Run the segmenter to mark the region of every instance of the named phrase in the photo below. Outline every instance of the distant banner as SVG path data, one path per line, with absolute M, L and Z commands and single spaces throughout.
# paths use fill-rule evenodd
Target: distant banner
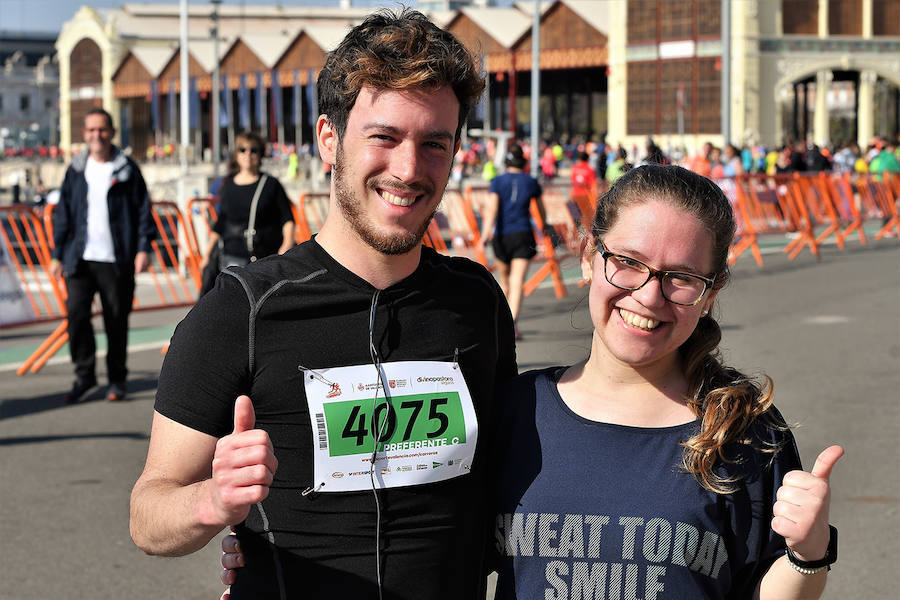
M 294 71 L 293 102 L 293 112 L 292 114 L 293 120 L 292 124 L 299 128 L 302 121 L 301 117 L 302 103 L 300 76 L 300 72 L 297 70 Z
M 266 99 L 265 89 L 262 72 L 258 72 L 256 75 L 257 86 L 256 84 L 256 93 L 257 123 L 264 132 L 267 128 L 267 122 Z
M 240 129 L 245 130 L 250 129 L 250 100 L 246 82 L 246 78 L 244 74 L 239 75 L 238 102 L 238 122 Z
M 198 127 L 199 123 L 200 103 L 196 77 L 190 79 L 189 114 L 189 127 L 195 129 Z
M 151 105 L 151 129 L 155 132 L 159 129 L 159 105 L 158 82 L 152 79 L 150 83 L 151 95 L 150 101 Z
M 220 108 L 219 127 L 225 127 L 229 126 L 232 112 L 232 96 L 231 91 L 228 87 L 228 83 L 227 76 L 223 75 L 221 76 L 220 99 Z
M 282 126 L 284 123 L 282 107 L 282 94 L 276 71 L 272 70 L 270 72 L 272 83 L 271 87 L 272 93 L 272 100 L 275 126 Z
M 306 90 L 307 92 L 308 116 L 309 115 L 308 121 L 311 127 L 315 128 L 318 117 L 316 78 L 315 70 L 311 68 L 308 71 L 308 82 Z
M 176 107 L 175 84 L 175 79 L 170 80 L 168 95 L 167 99 L 168 107 L 169 133 L 170 135 L 174 136 L 177 130 Z

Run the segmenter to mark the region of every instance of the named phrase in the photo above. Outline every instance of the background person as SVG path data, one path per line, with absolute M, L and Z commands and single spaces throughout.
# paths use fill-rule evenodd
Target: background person
M 526 161 L 521 146 L 514 143 L 509 146 L 505 159 L 506 172 L 492 179 L 489 188 L 489 198 L 484 208 L 480 243 L 482 247 L 490 239 L 496 262 L 500 285 L 507 298 L 514 322 L 516 321 L 521 306 L 525 277 L 531 260 L 536 254 L 536 242 L 532 226 L 530 209 L 532 198 L 536 201 L 545 229 L 545 233 L 549 234 L 542 199 L 542 189 L 537 180 L 523 171 Z M 517 339 L 521 336 L 516 328 Z
M 718 360 L 717 348 L 722 332 L 711 313 L 717 295 L 728 279 L 727 253 L 735 231 L 729 202 L 715 183 L 680 167 L 647 165 L 628 172 L 600 201 L 582 263 L 584 277 L 591 280 L 588 303 L 594 330 L 589 358 L 577 365 L 532 371 L 512 380 L 504 392 L 494 476 L 497 511 L 493 539 L 501 555 L 496 599 L 540 598 L 560 589 L 592 589 L 599 580 L 607 588 L 596 592 L 607 597 L 749 598 L 780 599 L 818 598 L 825 586 L 827 566 L 836 559 L 836 540 L 828 524 L 830 470 L 844 451 L 835 445 L 822 452 L 810 474 L 802 471 L 792 435 L 773 404 L 771 380 L 761 385 Z
M 243 132 L 237 136 L 229 165 L 229 175 L 223 179 L 221 186 L 217 191 L 220 198 L 217 211 L 217 220 L 213 225 L 209 240 L 201 262 L 201 269 L 207 266 L 214 251 L 221 241 L 220 268 L 236 265 L 240 266 L 272 254 L 284 252 L 294 246 L 294 225 L 290 202 L 283 188 L 276 178 L 261 172 L 260 167 L 265 146 L 263 139 L 253 132 Z M 255 210 L 254 233 L 248 232 L 251 218 L 251 209 L 255 195 L 258 203 Z
M 592 202 L 596 199 L 594 195 L 596 191 L 597 177 L 594 170 L 589 163 L 590 155 L 584 151 L 579 151 L 577 156 L 578 160 L 572 167 L 570 176 L 573 194 L 581 194 L 590 198 Z
M 86 149 L 74 158 L 66 172 L 54 213 L 54 247 L 49 271 L 51 276 L 65 278 L 68 297 L 66 301 L 70 355 L 75 367 L 76 380 L 63 400 L 68 404 L 79 402 L 96 384 L 96 347 L 93 327 L 91 323 L 93 297 L 99 293 L 108 346 L 106 360 L 109 385 L 106 400 L 114 401 L 124 400 L 127 390 L 127 347 L 128 321 L 134 299 L 135 273 L 144 271 L 149 266 L 149 253 L 156 230 L 152 221 L 150 200 L 145 183 L 137 164 L 111 143 L 115 131 L 111 115 L 102 109 L 96 107 L 86 114 L 83 132 Z

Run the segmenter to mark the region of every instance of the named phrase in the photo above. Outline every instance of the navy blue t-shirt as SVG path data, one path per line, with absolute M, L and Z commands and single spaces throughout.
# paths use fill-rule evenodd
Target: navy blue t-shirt
M 784 540 L 770 529 L 771 511 L 780 482 L 787 472 L 801 467 L 791 434 L 760 431 L 772 443 L 780 436 L 783 447 L 769 467 L 769 456 L 745 448 L 734 452 L 741 462 L 720 467 L 718 471 L 742 478 L 735 493 L 720 496 L 701 487 L 693 476 L 681 469 L 681 445 L 699 428 L 699 421 L 663 428 L 640 428 L 591 421 L 574 413 L 560 397 L 556 384 L 565 366 L 526 373 L 512 381 L 505 390 L 501 433 L 495 456 L 499 473 L 495 489 L 494 545 L 499 554 L 497 600 L 534 598 L 575 599 L 638 598 L 648 600 L 715 598 L 751 598 L 758 582 L 773 561 L 784 552 Z
M 495 225 L 495 233 L 497 237 L 513 233 L 532 231 L 530 216 L 530 200 L 542 196 L 542 190 L 538 182 L 532 177 L 524 173 L 506 173 L 491 179 L 489 191 L 498 194 L 500 200 Z

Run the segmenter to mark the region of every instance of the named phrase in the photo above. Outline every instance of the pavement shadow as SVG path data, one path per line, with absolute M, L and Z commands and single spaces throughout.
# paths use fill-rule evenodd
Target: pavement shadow
M 56 409 L 67 408 L 63 401 L 64 390 L 40 396 L 20 397 L 9 398 L 0 401 L 0 420 L 28 415 Z M 134 400 L 134 394 L 156 389 L 158 382 L 158 374 L 151 375 L 128 379 L 128 394 L 122 402 L 126 403 Z M 104 401 L 106 390 L 106 384 L 101 384 L 95 388 L 77 404 L 96 401 Z
M 146 441 L 150 438 L 145 432 L 120 432 L 114 433 L 104 432 L 94 433 L 38 436 L 25 436 L 4 438 L 0 438 L 0 447 L 9 446 L 20 444 L 29 444 L 85 439 L 126 439 Z
M 855 260 L 868 254 L 882 254 L 897 251 L 897 239 L 886 239 L 878 240 L 870 239 L 866 245 L 855 243 L 848 243 L 844 249 L 829 245 L 819 247 L 821 259 L 817 260 L 809 251 L 805 250 L 793 260 L 789 260 L 785 254 L 771 254 L 763 256 L 764 264 L 761 268 L 749 257 L 740 257 L 738 264 L 730 266 L 733 276 L 745 280 L 768 277 L 780 273 L 789 273 L 813 269 L 821 265 L 824 260 L 833 262 Z

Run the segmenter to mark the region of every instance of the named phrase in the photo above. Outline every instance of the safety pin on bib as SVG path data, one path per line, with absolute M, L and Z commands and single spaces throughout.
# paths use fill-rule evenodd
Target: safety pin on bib
M 320 373 L 312 369 L 310 369 L 298 364 L 298 370 L 305 371 L 309 373 L 311 379 L 315 379 L 327 385 L 331 386 L 335 383 L 329 380 Z

